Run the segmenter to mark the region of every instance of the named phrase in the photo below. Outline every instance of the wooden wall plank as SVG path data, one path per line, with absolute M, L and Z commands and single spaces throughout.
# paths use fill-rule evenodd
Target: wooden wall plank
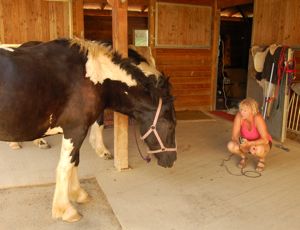
M 197 47 L 210 47 L 211 43 L 211 32 L 212 12 L 212 8 L 209 6 L 189 5 L 185 4 L 163 3 L 159 2 L 156 5 L 156 24 L 155 41 L 156 47 L 182 47 L 180 48 L 192 47 L 196 48 Z
M 1 1 L 0 4 L 0 44 L 3 43 L 4 43 L 4 19 L 3 6 Z
M 282 22 L 281 27 L 283 30 L 281 39 L 283 44 L 288 44 L 295 47 L 300 47 L 300 29 L 299 31 L 300 25 L 300 1 L 296 0 L 285 1 L 285 10 L 284 19 L 282 19 Z
M 56 1 L 32 0 L 0 0 L 0 33 L 1 42 L 10 44 L 15 43 L 22 43 L 31 40 L 40 40 L 45 41 L 59 37 L 69 37 L 70 26 L 69 19 L 69 2 L 67 1 L 62 2 Z
M 286 45 L 293 47 L 300 47 L 300 33 L 298 28 L 300 27 L 300 1 L 296 0 L 280 1 L 282 0 L 254 0 L 254 13 L 253 24 L 252 41 L 252 45 L 265 45 L 267 46 L 274 43 Z
M 212 57 L 211 49 L 165 49 L 161 48 L 156 50 L 156 61 L 158 69 L 163 72 L 168 76 L 170 76 L 170 80 L 173 86 L 173 93 L 176 98 L 175 105 L 175 110 L 194 109 L 207 109 L 211 108 L 211 91 Z
M 80 38 L 84 38 L 84 21 L 83 4 L 83 0 L 75 0 L 77 1 L 72 1 L 72 5 L 73 21 L 73 35 L 76 37 Z

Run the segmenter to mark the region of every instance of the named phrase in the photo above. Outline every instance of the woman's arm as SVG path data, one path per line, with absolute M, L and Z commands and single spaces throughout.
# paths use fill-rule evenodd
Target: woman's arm
M 256 145 L 261 145 L 268 144 L 269 140 L 268 135 L 269 135 L 265 121 L 261 115 L 262 114 L 259 114 L 255 116 L 255 123 L 258 131 L 261 137 L 260 139 L 254 141 L 250 141 L 250 144 L 251 146 Z
M 231 136 L 232 141 L 237 142 L 235 143 L 239 143 L 240 132 L 241 120 L 241 116 L 239 112 L 238 112 L 235 117 L 233 124 L 232 133 L 232 138 Z

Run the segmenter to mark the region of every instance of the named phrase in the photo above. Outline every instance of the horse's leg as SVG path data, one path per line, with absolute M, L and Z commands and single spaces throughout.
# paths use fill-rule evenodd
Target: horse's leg
M 19 142 L 9 142 L 9 147 L 14 150 L 19 149 L 23 148 L 22 147 L 21 143 Z
M 73 167 L 71 175 L 71 182 L 69 188 L 69 196 L 71 201 L 74 201 L 78 203 L 85 203 L 89 201 L 89 196 L 87 192 L 83 189 L 80 186 L 80 184 L 78 176 L 78 167 Z
M 100 115 L 98 119 L 91 127 L 90 135 L 89 140 L 90 143 L 96 152 L 100 157 L 104 157 L 106 159 L 112 159 L 113 157 L 112 153 L 107 149 L 103 141 L 103 131 L 104 127 L 103 122 L 103 115 L 104 114 Z
M 36 139 L 33 141 L 34 145 L 35 145 L 41 149 L 44 149 L 51 148 L 51 147 L 45 139 L 41 138 L 37 139 Z
M 72 222 L 80 220 L 81 216 L 80 215 L 70 202 L 69 197 L 69 190 L 71 183 L 72 174 L 74 166 L 78 166 L 79 162 L 79 149 L 86 135 L 86 131 L 81 127 L 80 128 L 81 131 L 76 131 L 72 133 L 75 138 L 66 139 L 65 136 L 68 136 L 66 132 L 63 138 L 60 159 L 57 168 L 56 182 L 56 186 L 53 200 L 52 211 L 52 216 L 55 218 L 61 218 L 65 221 Z

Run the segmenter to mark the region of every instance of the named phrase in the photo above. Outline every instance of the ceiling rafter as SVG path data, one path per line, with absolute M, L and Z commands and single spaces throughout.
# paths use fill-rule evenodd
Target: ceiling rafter
M 241 5 L 250 4 L 254 2 L 254 0 L 217 0 L 217 2 L 218 8 L 222 9 L 236 6 Z
M 106 3 L 101 3 L 100 9 L 103 10 L 104 10 L 106 5 L 108 4 Z
M 148 5 L 143 5 L 141 8 L 141 12 L 145 12 L 148 8 Z
M 107 10 L 93 9 L 84 9 L 84 15 L 87 16 L 96 16 L 100 17 L 101 16 L 103 17 L 107 16 L 111 16 L 111 10 Z M 146 18 L 148 17 L 148 13 L 146 12 L 140 12 L 132 11 L 128 11 L 128 16 L 131 17 L 142 17 Z

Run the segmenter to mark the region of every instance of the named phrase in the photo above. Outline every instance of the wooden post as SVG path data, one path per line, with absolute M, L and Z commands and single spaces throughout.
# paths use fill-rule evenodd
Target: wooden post
M 125 58 L 128 54 L 128 37 L 127 13 L 128 5 L 127 0 L 108 0 L 108 2 L 112 8 L 112 37 L 114 49 L 121 53 Z M 116 168 L 120 171 L 124 169 L 128 169 L 128 117 L 120 113 L 114 112 L 114 164 Z
M 213 23 L 212 34 L 213 34 L 211 42 L 212 46 L 211 51 L 212 49 L 212 54 L 211 59 L 212 57 L 211 77 L 211 89 L 210 106 L 210 110 L 215 110 L 216 106 L 216 92 L 217 84 L 218 56 L 219 41 L 220 25 L 220 11 L 217 7 L 217 0 L 214 0 L 213 12 L 212 13 Z
M 71 0 L 72 6 L 72 19 L 73 23 L 72 24 L 73 30 L 71 31 L 72 33 L 70 37 L 74 37 L 73 36 L 80 38 L 84 38 L 84 24 L 83 5 L 83 0 L 73 0 L 72 2 Z
M 148 17 L 148 22 L 149 40 L 149 44 L 152 54 L 152 55 L 156 61 L 156 57 L 155 40 L 155 25 L 156 7 L 156 0 L 149 0 Z

